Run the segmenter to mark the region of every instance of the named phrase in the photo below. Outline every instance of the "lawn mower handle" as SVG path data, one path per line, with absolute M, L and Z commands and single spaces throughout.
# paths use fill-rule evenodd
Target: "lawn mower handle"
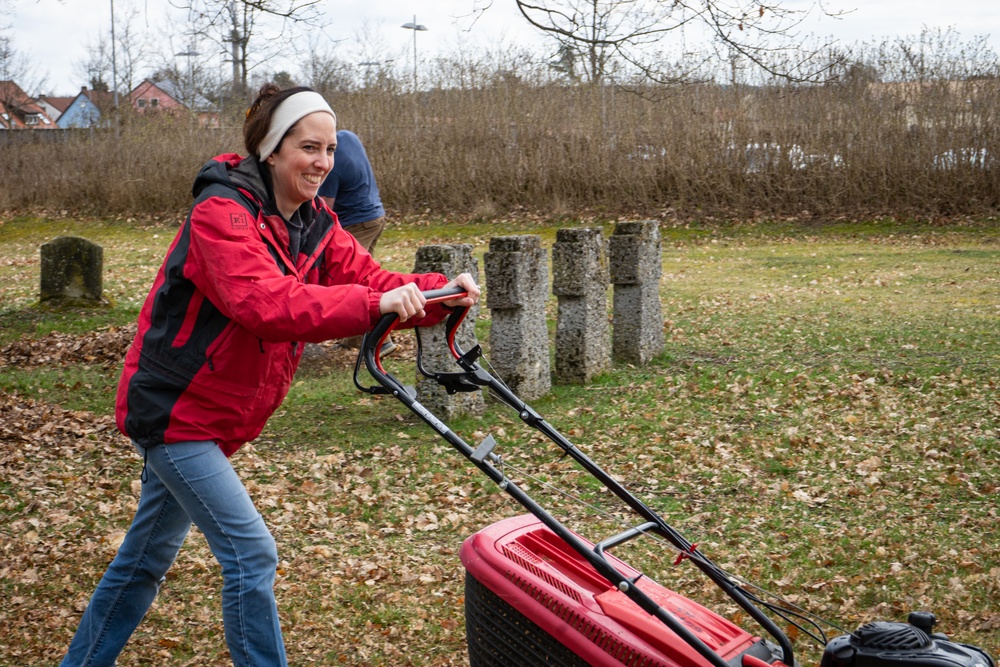
M 354 372 L 354 382 L 356 387 L 363 392 L 374 394 L 385 394 L 394 393 L 387 387 L 397 385 L 409 393 L 413 390 L 400 384 L 383 369 L 381 362 L 381 350 L 390 333 L 399 322 L 399 315 L 393 312 L 383 314 L 376 324 L 363 337 Z M 469 292 L 463 287 L 457 285 L 421 292 L 426 306 L 441 303 L 448 300 L 464 298 Z M 454 338 L 457 329 L 469 311 L 469 306 L 453 308 L 448 320 L 447 327 L 447 337 L 449 348 L 456 359 L 462 355 L 455 346 Z M 359 380 L 359 374 L 362 363 L 379 382 L 379 386 L 363 386 Z M 432 376 L 425 372 L 420 363 L 420 356 L 418 353 L 418 367 L 424 375 Z
M 428 303 L 432 304 L 452 299 L 461 298 L 468 295 L 467 290 L 461 286 L 455 285 L 455 286 L 436 289 L 434 290 L 423 291 L 422 294 Z

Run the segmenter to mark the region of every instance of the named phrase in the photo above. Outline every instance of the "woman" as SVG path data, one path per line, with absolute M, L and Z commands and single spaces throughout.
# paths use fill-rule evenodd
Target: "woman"
M 132 439 L 144 459 L 140 499 L 133 524 L 88 605 L 62 665 L 111 665 L 149 608 L 193 521 L 203 533 L 222 568 L 224 633 L 234 666 L 287 664 L 273 590 L 277 561 L 276 544 L 227 458 L 244 443 L 255 438 L 288 391 L 304 343 L 362 334 L 385 313 L 395 312 L 409 326 L 432 324 L 445 316 L 446 308 L 426 305 L 420 291 L 460 284 L 469 296 L 445 302 L 448 307 L 471 305 L 479 298 L 479 289 L 467 273 L 450 282 L 440 274 L 401 274 L 383 270 L 340 224 L 316 193 L 332 166 L 336 140 L 336 116 L 320 95 L 306 88 L 283 90 L 266 84 L 247 113 L 243 134 L 249 157 L 221 155 L 204 166 L 194 182 L 195 205 L 171 246 L 141 312 L 137 334 L 126 357 L 116 401 L 117 427 Z

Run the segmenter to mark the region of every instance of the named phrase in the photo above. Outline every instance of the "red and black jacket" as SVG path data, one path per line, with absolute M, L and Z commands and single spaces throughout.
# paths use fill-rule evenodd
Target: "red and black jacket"
M 339 224 L 336 217 L 318 197 L 299 210 L 303 225 L 297 257 L 288 255 L 288 231 L 269 194 L 267 171 L 257 160 L 227 153 L 203 166 L 194 185 L 195 204 L 172 244 L 141 311 L 136 336 L 127 354 L 115 404 L 118 428 L 143 447 L 194 440 L 216 441 L 228 456 L 257 436 L 287 393 L 301 356 L 302 343 L 360 335 L 378 319 L 381 294 L 411 281 L 424 290 L 441 288 L 448 280 L 441 274 L 402 274 L 384 270 Z M 434 324 L 447 312 L 439 305 L 428 307 L 426 319 L 406 322 L 410 327 Z

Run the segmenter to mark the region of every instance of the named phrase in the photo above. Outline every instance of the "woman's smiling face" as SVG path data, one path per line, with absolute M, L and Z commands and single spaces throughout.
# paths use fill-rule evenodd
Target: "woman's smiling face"
M 280 213 L 287 219 L 304 203 L 315 197 L 320 186 L 332 168 L 337 140 L 335 119 L 329 113 L 317 112 L 303 117 L 283 138 L 277 151 L 265 158 L 271 172 L 276 204 Z

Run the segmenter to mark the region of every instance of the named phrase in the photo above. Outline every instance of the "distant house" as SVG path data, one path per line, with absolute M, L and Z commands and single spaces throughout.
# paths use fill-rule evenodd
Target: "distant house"
M 76 97 L 72 98 L 71 103 L 60 116 L 57 123 L 60 128 L 87 128 L 107 126 L 110 111 L 114 108 L 114 96 L 112 92 L 93 91 L 84 86 Z
M 68 108 L 75 98 L 75 96 L 41 96 L 35 101 L 44 109 L 51 119 L 57 123 L 60 117 Z
M 131 108 L 139 114 L 162 113 L 178 114 L 190 112 L 194 114 L 198 120 L 198 124 L 204 127 L 219 127 L 219 115 L 217 107 L 201 94 L 195 94 L 193 98 L 185 102 L 185 95 L 171 82 L 166 80 L 154 81 L 145 78 L 129 95 Z
M 145 79 L 130 93 L 130 104 L 134 111 L 140 114 L 153 113 L 165 111 L 177 111 L 186 109 L 185 105 L 181 102 L 177 94 L 167 82 L 155 82 Z
M 14 81 L 0 81 L 0 131 L 29 130 L 47 130 L 56 129 L 56 125 L 42 106 L 29 96 Z

